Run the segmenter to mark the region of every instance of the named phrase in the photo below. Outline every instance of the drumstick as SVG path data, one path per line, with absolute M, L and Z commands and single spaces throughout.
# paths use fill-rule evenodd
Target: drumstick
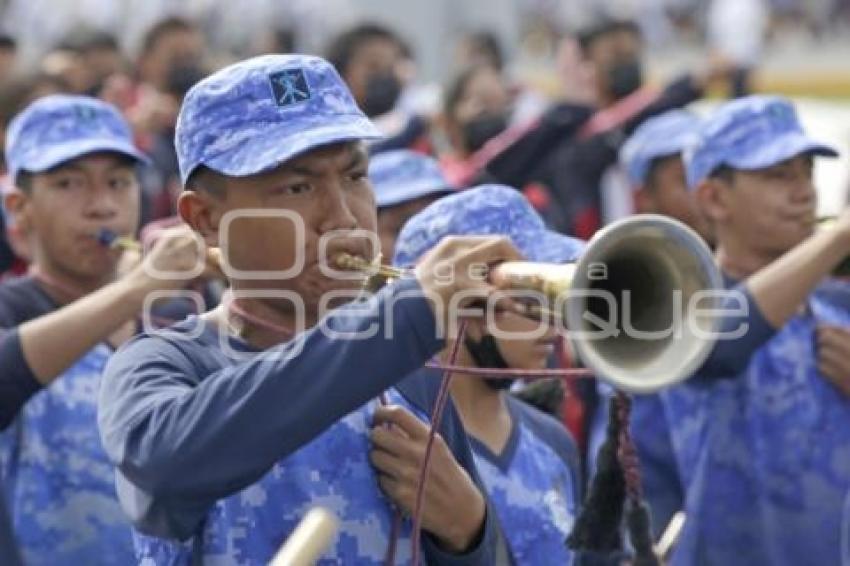
M 672 517 L 655 547 L 655 552 L 658 557 L 663 560 L 667 556 L 678 539 L 685 522 L 686 517 L 684 512 L 678 511 Z
M 301 521 L 270 563 L 270 566 L 312 566 L 329 546 L 337 532 L 339 523 L 337 518 L 325 509 L 317 507 L 310 510 Z

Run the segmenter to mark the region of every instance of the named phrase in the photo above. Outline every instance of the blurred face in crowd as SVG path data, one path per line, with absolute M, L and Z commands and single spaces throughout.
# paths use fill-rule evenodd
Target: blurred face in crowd
M 36 264 L 50 273 L 78 282 L 81 286 L 98 285 L 114 277 L 121 251 L 104 247 L 96 238 L 100 229 L 107 228 L 120 235 L 134 234 L 137 228 L 140 194 L 135 163 L 125 156 L 104 152 L 89 155 L 72 160 L 43 173 L 21 175 L 19 181 L 20 189 L 7 196 L 6 205 L 20 231 L 28 236 Z
M 384 261 L 388 262 L 393 258 L 396 239 L 404 224 L 413 216 L 436 200 L 439 196 L 427 196 L 397 205 L 385 207 L 378 210 L 377 217 L 377 224 L 378 234 L 381 245 L 381 251 Z
M 401 45 L 391 38 L 375 37 L 364 41 L 357 46 L 346 67 L 344 79 L 348 85 L 357 104 L 370 117 L 379 116 L 392 110 L 403 88 L 406 59 Z
M 554 352 L 554 348 L 557 335 L 553 327 L 547 325 L 545 332 L 539 331 L 541 323 L 514 313 L 506 312 L 498 312 L 493 317 L 493 326 L 488 332 L 494 336 L 499 353 L 509 368 L 532 370 L 545 368 L 548 360 Z M 476 341 L 481 339 L 483 328 L 483 321 L 475 321 L 469 328 L 469 337 Z M 492 382 L 488 381 L 491 385 L 501 384 L 507 386 L 510 380 L 496 380 Z M 542 336 L 534 338 L 521 336 L 534 334 Z
M 609 105 L 639 89 L 642 84 L 642 42 L 640 36 L 632 29 L 615 29 L 601 34 L 592 40 L 585 50 L 585 57 L 592 66 L 596 84 L 597 95 L 602 106 Z
M 636 207 L 638 213 L 652 213 L 665 215 L 677 219 L 692 228 L 712 246 L 714 239 L 710 224 L 698 207 L 695 195 L 687 187 L 684 165 L 679 154 L 657 159 L 652 165 L 645 184 L 636 194 Z
M 11 76 L 11 75 L 15 69 L 16 61 L 16 49 L 11 46 L 2 46 L 0 49 L 0 80 L 4 80 Z
M 469 77 L 447 119 L 448 134 L 456 150 L 464 156 L 480 150 L 491 139 L 499 134 L 507 128 L 510 116 L 512 99 L 505 79 L 499 72 L 488 66 L 482 66 L 474 71 Z
M 187 29 L 172 29 L 157 39 L 148 51 L 142 55 L 139 66 L 142 78 L 162 92 L 169 90 L 169 83 L 172 79 L 173 75 L 181 69 L 199 66 L 204 54 L 204 39 L 201 33 L 192 27 Z
M 221 230 L 227 229 L 227 247 L 223 250 L 232 267 L 239 270 L 270 271 L 292 269 L 300 255 L 304 260 L 304 268 L 294 277 L 279 281 L 230 279 L 235 289 L 281 289 L 295 292 L 304 299 L 309 315 L 315 315 L 322 295 L 329 291 L 359 289 L 360 281 L 329 278 L 320 271 L 320 259 L 327 265 L 335 254 L 342 251 L 368 259 L 375 253 L 366 238 L 336 237 L 328 241 L 327 258 L 320 258 L 320 238 L 329 232 L 358 229 L 374 233 L 376 229 L 375 199 L 367 176 L 368 156 L 363 143 L 349 142 L 316 149 L 295 158 L 268 172 L 246 177 L 226 177 L 206 170 L 196 181 L 190 180 L 178 203 L 180 214 L 212 247 L 221 246 L 224 237 Z M 293 220 L 283 217 L 238 217 L 227 227 L 222 226 L 222 218 L 227 212 L 254 209 L 291 212 L 302 219 L 305 231 L 300 235 Z M 283 312 L 290 312 L 293 304 L 285 299 L 271 299 L 266 301 L 269 306 Z
M 726 169 L 704 181 L 698 188 L 699 206 L 713 222 L 719 244 L 732 260 L 757 258 L 766 263 L 775 259 L 813 233 L 816 210 L 816 192 L 813 183 L 813 157 L 808 155 L 800 155 L 768 168 L 750 171 Z
M 45 56 L 41 63 L 41 70 L 47 77 L 55 77 L 60 81 L 68 86 L 70 93 L 84 94 L 90 91 L 95 82 L 95 78 L 92 69 L 88 67 L 80 54 L 71 50 L 59 49 L 51 52 Z

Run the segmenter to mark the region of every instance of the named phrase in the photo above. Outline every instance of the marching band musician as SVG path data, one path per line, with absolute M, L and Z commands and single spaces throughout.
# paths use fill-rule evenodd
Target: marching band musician
M 447 327 L 449 297 L 467 289 L 486 295 L 493 286 L 466 274 L 470 265 L 520 257 L 504 238 L 458 238 L 443 242 L 420 263 L 415 276 L 383 289 L 369 303 L 343 306 L 320 319 L 322 294 L 353 290 L 360 282 L 333 279 L 322 272 L 319 240 L 334 232 L 343 236 L 330 240 L 327 256 L 341 251 L 368 259 L 376 253 L 355 231 L 375 233 L 375 200 L 367 178 L 368 157 L 362 141 L 378 136 L 335 70 L 321 58 L 299 55 L 268 55 L 236 63 L 206 78 L 188 92 L 179 116 L 176 139 L 184 191 L 179 200 L 179 214 L 211 246 L 221 246 L 229 264 L 233 294 L 219 308 L 162 332 L 139 335 L 116 354 L 104 373 L 99 421 L 102 440 L 118 471 L 118 491 L 124 508 L 137 526 L 137 558 L 152 564 L 186 564 L 193 560 L 265 565 L 311 505 L 321 504 L 339 517 L 340 531 L 321 562 L 383 564 L 392 541 L 394 508 L 412 513 L 428 430 L 426 422 L 439 382 L 405 377 L 445 347 L 436 326 Z M 497 522 L 475 480 L 474 465 L 461 423 L 450 406 L 439 428 L 424 497 L 422 550 L 428 564 L 488 564 L 500 562 Z M 395 547 L 399 561 L 410 561 L 410 520 L 403 520 Z M 450 285 L 440 284 L 440 264 L 459 274 Z M 301 255 L 305 267 L 289 279 L 279 273 L 295 265 Z M 266 271 L 269 279 L 257 281 L 244 273 Z M 389 405 L 380 407 L 374 399 L 385 390 Z M 242 211 L 261 213 L 226 221 Z

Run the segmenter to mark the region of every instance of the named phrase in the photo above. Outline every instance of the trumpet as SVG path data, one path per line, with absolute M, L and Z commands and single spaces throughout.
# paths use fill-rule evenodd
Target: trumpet
M 709 249 L 701 237 L 684 224 L 664 216 L 646 214 L 623 219 L 601 230 L 590 240 L 584 253 L 576 264 L 558 264 L 516 261 L 500 263 L 489 271 L 489 279 L 500 288 L 531 291 L 542 294 L 556 305 L 555 309 L 539 307 L 530 309 L 531 314 L 548 314 L 564 321 L 581 361 L 599 377 L 619 389 L 632 393 L 652 393 L 686 379 L 700 367 L 714 345 L 716 320 L 703 314 L 718 301 L 717 291 L 723 290 L 722 278 Z M 343 253 L 332 258 L 338 268 L 364 273 L 372 289 L 393 280 L 410 275 L 410 271 L 370 262 L 362 258 Z

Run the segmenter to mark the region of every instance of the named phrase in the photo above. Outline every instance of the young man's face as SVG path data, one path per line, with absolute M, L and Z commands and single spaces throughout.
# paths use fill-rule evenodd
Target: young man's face
M 304 257 L 304 267 L 295 277 L 285 280 L 244 280 L 237 282 L 240 289 L 283 289 L 293 291 L 302 297 L 308 310 L 315 309 L 326 292 L 336 290 L 357 290 L 361 282 L 328 278 L 320 271 L 320 237 L 333 231 L 362 230 L 374 234 L 376 230 L 376 216 L 374 196 L 367 176 L 368 158 L 363 144 L 352 142 L 317 149 L 295 158 L 272 171 L 244 178 L 225 178 L 226 191 L 221 199 L 211 198 L 211 224 L 217 228 L 209 244 L 218 245 L 223 239 L 221 219 L 225 213 L 234 211 L 250 214 L 251 209 L 262 212 L 286 211 L 301 217 L 305 231 L 299 239 L 294 221 L 284 218 L 254 218 L 246 216 L 231 221 L 227 235 L 228 245 L 225 251 L 233 268 L 241 270 L 268 271 L 292 269 L 299 255 Z M 325 265 L 341 250 L 370 260 L 378 252 L 365 237 L 335 237 L 330 240 L 326 252 Z
M 394 75 L 400 80 L 398 76 L 398 69 L 404 58 L 401 47 L 394 41 L 386 38 L 374 38 L 359 45 L 347 65 L 344 78 L 349 87 L 356 102 L 363 108 L 367 95 L 367 85 L 372 77 L 380 75 Z
M 721 184 L 718 236 L 727 241 L 727 248 L 741 248 L 763 256 L 777 257 L 798 244 L 813 232 L 816 212 L 816 192 L 813 183 L 813 158 L 809 156 L 799 156 L 765 169 L 750 171 L 735 170 L 730 181 L 718 180 Z
M 549 326 L 544 334 L 537 338 L 508 337 L 509 335 L 534 334 L 539 334 L 540 322 L 511 313 L 497 313 L 494 318 L 495 327 L 505 333 L 501 336 L 494 328 L 489 332 L 494 335 L 501 355 L 510 368 L 517 369 L 535 370 L 545 368 L 547 362 L 553 353 L 556 334 L 553 327 Z
M 141 69 L 145 80 L 150 82 L 161 91 L 167 90 L 170 75 L 174 69 L 184 65 L 194 64 L 202 59 L 204 50 L 204 38 L 198 30 L 175 30 L 165 35 L 158 40 L 149 53 L 144 55 L 141 62 Z
M 98 153 L 75 159 L 44 173 L 32 174 L 30 187 L 18 196 L 20 200 L 13 213 L 24 232 L 30 236 L 36 260 L 74 279 L 82 281 L 99 281 L 114 274 L 121 252 L 108 249 L 96 240 L 99 230 L 106 228 L 120 235 L 131 235 L 135 233 L 138 223 L 140 192 L 134 163 L 127 158 L 113 153 Z
M 654 213 L 669 216 L 684 223 L 693 229 L 709 243 L 713 244 L 713 232 L 707 218 L 700 212 L 694 195 L 687 187 L 684 165 L 679 155 L 675 155 L 658 159 L 653 165 L 649 178 L 646 184 L 639 192 L 636 200 L 638 213 Z
M 393 258 L 396 239 L 404 224 L 412 217 L 438 198 L 437 196 L 426 196 L 404 203 L 379 209 L 377 217 L 377 226 L 378 234 L 381 245 L 381 252 L 385 263 L 390 262 Z
M 593 40 L 586 52 L 586 57 L 594 70 L 596 85 L 597 95 L 603 104 L 610 104 L 640 87 L 640 69 L 642 53 L 642 45 L 641 38 L 632 30 L 623 29 L 606 33 Z

